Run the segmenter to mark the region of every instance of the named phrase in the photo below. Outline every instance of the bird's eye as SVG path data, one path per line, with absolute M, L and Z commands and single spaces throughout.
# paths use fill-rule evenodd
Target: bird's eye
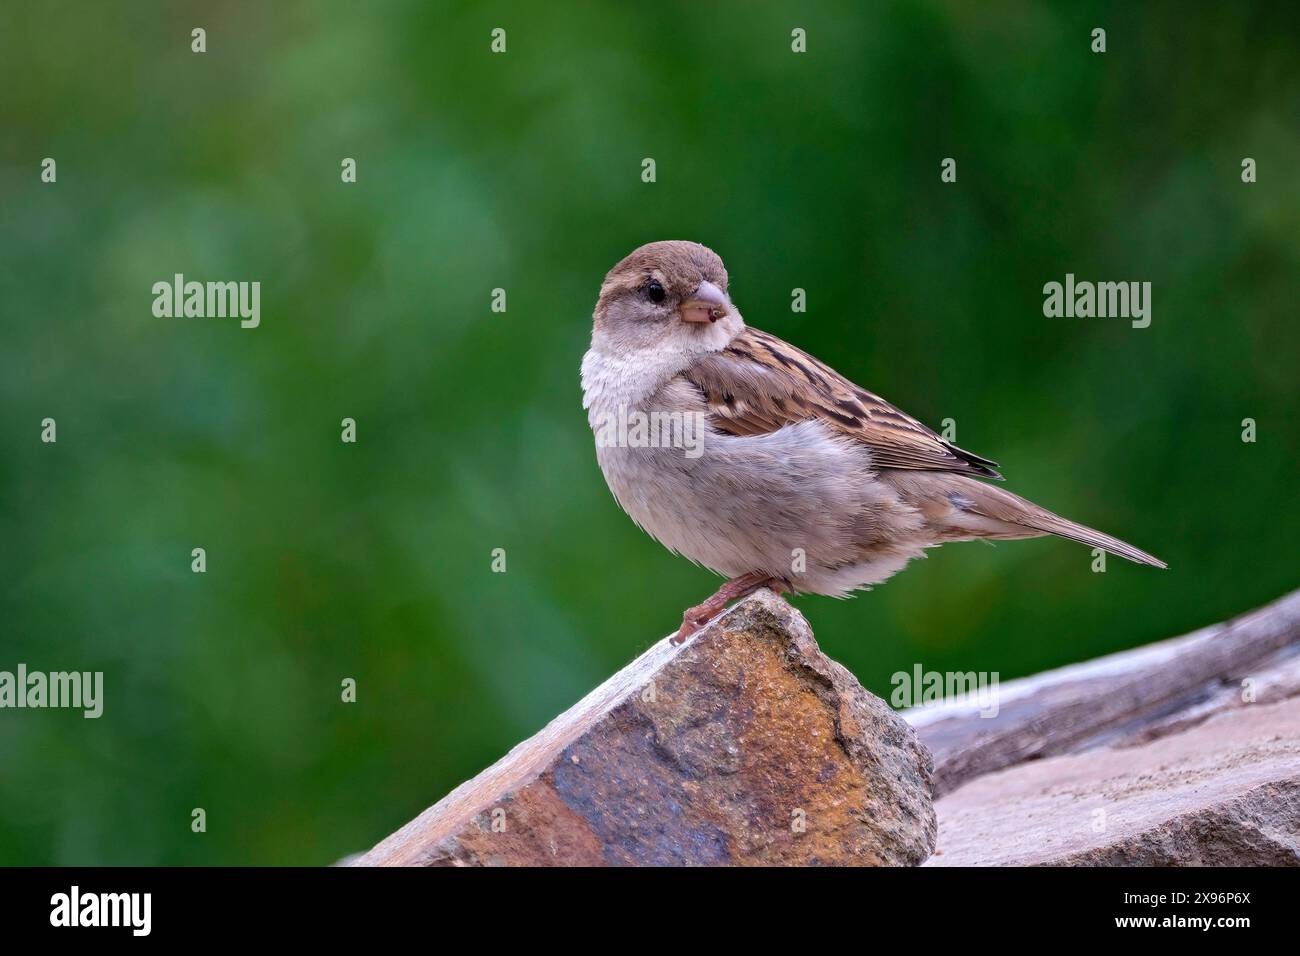
M 647 294 L 650 300 L 655 303 L 662 303 L 666 297 L 665 291 L 661 283 L 656 280 L 651 280 L 647 286 Z

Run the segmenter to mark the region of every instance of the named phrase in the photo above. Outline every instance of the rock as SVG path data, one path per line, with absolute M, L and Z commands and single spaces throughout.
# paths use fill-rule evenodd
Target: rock
M 1130 726 L 1117 736 L 1112 745 L 1118 746 L 1142 743 L 1188 729 L 1223 711 L 1260 703 L 1273 703 L 1300 695 L 1300 645 L 1293 644 L 1248 670 L 1229 675 L 1205 688 L 1201 697 L 1190 705 L 1162 716 L 1158 719 Z
M 937 829 L 931 799 L 931 758 L 907 723 L 820 651 L 803 616 L 771 592 L 763 591 L 743 601 L 679 648 L 662 640 L 537 734 L 348 865 L 697 865 L 742 864 L 909 865 L 921 863 L 933 849 Z
M 980 777 L 937 801 L 941 843 L 929 865 L 1300 865 L 1300 698 L 1274 703 L 1254 703 L 1219 712 L 1189 729 L 1139 745 L 1107 747 L 1030 762 Z
M 1184 636 L 1002 684 L 996 689 L 997 716 L 981 717 L 985 702 L 959 699 L 914 708 L 904 713 L 934 757 L 936 793 L 941 796 L 982 775 L 1027 761 L 1129 742 L 1139 742 L 1189 727 L 1241 701 L 1247 683 L 1258 702 L 1273 702 L 1294 694 L 1300 686 L 1300 590 L 1231 620 Z

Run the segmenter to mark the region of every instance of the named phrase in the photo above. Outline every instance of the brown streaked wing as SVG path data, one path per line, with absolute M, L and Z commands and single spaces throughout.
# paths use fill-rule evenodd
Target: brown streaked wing
M 995 462 L 962 450 L 879 396 L 857 386 L 814 357 L 768 333 L 747 327 L 724 351 L 703 357 L 681 375 L 702 393 L 709 411 L 710 425 L 732 435 L 756 435 L 772 432 L 786 425 L 817 418 L 870 447 L 877 467 L 959 472 L 1000 479 Z

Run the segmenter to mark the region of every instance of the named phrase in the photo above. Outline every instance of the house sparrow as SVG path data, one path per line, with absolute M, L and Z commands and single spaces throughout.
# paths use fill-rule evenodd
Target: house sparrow
M 746 325 L 728 293 L 728 276 L 720 257 L 705 246 L 687 241 L 662 241 L 638 247 L 606 275 L 596 304 L 591 345 L 582 362 L 583 403 L 597 438 L 597 461 L 616 500 L 636 523 L 669 549 L 730 579 L 710 599 L 686 611 L 673 643 L 682 642 L 736 599 L 764 586 L 783 592 L 838 596 L 882 582 L 932 546 L 972 539 L 1010 540 L 1053 534 L 1163 569 L 1165 563 L 1125 542 L 1062 517 L 980 479 L 1002 479 L 994 462 L 959 448 L 875 394 L 858 387 L 815 358 L 770 334 Z

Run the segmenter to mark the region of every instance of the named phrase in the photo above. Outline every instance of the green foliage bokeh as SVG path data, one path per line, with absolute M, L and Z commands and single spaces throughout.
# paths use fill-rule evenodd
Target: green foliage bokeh
M 1055 540 L 945 547 L 857 600 L 798 599 L 825 650 L 883 696 L 898 669 L 998 671 L 1004 680 L 1183 632 L 1265 602 L 1296 585 L 1300 231 L 1300 16 L 1294 6 L 887 3 L 248 3 L 5 4 L 0 22 L 0 614 L 0 669 L 104 670 L 105 714 L 0 710 L 0 863 L 323 864 L 367 846 L 509 749 L 666 632 L 717 580 L 644 537 L 612 502 L 597 468 L 576 382 L 599 280 L 618 257 L 650 239 L 694 238 L 721 253 L 746 320 L 796 343 L 933 426 L 954 418 L 960 445 L 1001 462 L 1011 489 L 1165 557 L 1167 573 L 1114 560 L 1098 575 L 1085 548 Z M 261 280 L 263 325 L 153 317 L 151 285 L 178 272 L 200 280 Z M 1065 277 L 1152 282 L 1153 325 L 1042 316 L 1042 285 Z M 357 158 L 358 183 L 340 183 L 341 158 Z M 39 162 L 57 159 L 58 183 L 39 183 Z M 358 443 L 340 443 L 339 421 L 357 419 Z M 342 678 L 358 680 L 358 703 L 339 702 Z M 207 574 L 190 573 L 191 548 L 207 549 Z M 940 160 L 957 158 L 958 182 L 940 183 Z M 58 420 L 58 444 L 39 442 L 44 417 Z M 508 53 L 489 52 L 492 28 L 507 29 Z M 1094 26 L 1108 29 L 1107 53 L 1089 51 Z M 807 30 L 808 53 L 790 52 L 791 28 Z M 207 54 L 189 51 L 193 27 L 207 29 Z M 488 311 L 494 287 L 508 290 L 508 312 Z M 208 833 L 190 833 L 192 808 L 207 810 Z M 807 289 L 807 313 L 790 311 L 792 288 Z M 1245 156 L 1258 161 L 1259 182 L 1240 181 Z M 656 159 L 657 183 L 640 181 L 642 158 Z M 495 547 L 508 553 L 508 573 L 490 573 Z M 1257 420 L 1258 442 L 1241 442 L 1242 419 Z

